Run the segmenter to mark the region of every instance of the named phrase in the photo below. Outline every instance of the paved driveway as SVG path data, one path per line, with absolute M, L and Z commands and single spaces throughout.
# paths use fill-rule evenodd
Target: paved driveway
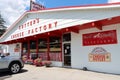
M 86 71 L 74 69 L 63 68 L 53 67 L 48 68 L 44 67 L 36 67 L 32 65 L 25 65 L 25 66 L 22 72 L 18 74 L 10 75 L 7 77 L 3 79 L 6 80 L 120 80 L 120 75 L 116 75 L 108 74 L 100 73 L 88 71 Z M 3 75 L 2 77 L 4 77 Z

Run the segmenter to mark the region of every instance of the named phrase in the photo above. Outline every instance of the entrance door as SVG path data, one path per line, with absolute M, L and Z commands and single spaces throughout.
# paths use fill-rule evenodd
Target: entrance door
M 64 66 L 71 66 L 71 44 L 69 43 L 65 43 L 63 44 L 64 50 Z

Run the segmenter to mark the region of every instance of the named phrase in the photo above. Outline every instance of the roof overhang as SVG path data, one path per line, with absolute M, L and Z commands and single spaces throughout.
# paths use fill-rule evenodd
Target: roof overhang
M 23 39 L 27 39 L 32 38 L 36 36 L 43 37 L 43 35 L 46 36 L 50 36 L 55 35 L 53 36 L 57 35 L 53 33 L 58 33 L 56 34 L 60 35 L 65 32 L 72 32 L 79 33 L 79 30 L 91 28 L 96 27 L 97 29 L 102 30 L 102 26 L 118 23 L 120 22 L 120 3 L 111 3 L 109 4 L 94 5 L 84 6 L 78 6 L 68 7 L 56 8 L 48 9 L 40 11 L 30 11 L 26 12 L 11 26 L 1 38 L 0 42 L 5 44 L 16 42 L 20 42 L 25 40 Z M 32 15 L 40 14 L 40 16 L 46 14 L 49 16 L 49 13 L 52 14 L 60 16 L 61 14 L 62 16 L 65 15 L 60 13 L 67 13 L 71 12 L 73 13 L 74 16 L 74 13 L 75 13 L 76 16 L 77 14 L 79 18 L 80 16 L 80 19 L 75 16 L 76 21 L 77 19 L 78 21 L 77 23 L 77 21 L 72 24 L 68 21 L 68 23 L 71 25 L 64 25 L 67 27 L 59 28 L 45 32 L 37 34 L 29 35 L 31 36 L 26 36 L 22 38 L 7 40 L 5 40 L 6 35 L 7 35 L 7 37 L 11 30 L 13 30 L 15 27 L 19 27 L 15 25 L 18 25 L 24 18 L 29 16 Z M 69 17 L 64 16 L 72 21 L 72 17 L 73 19 L 75 17 L 73 16 L 71 16 L 71 14 L 68 14 Z M 101 12 L 96 13 L 97 11 L 101 10 L 99 11 L 105 11 L 105 13 L 103 12 L 99 13 Z M 78 12 L 82 15 L 79 15 L 77 13 Z M 92 15 L 93 17 L 89 16 Z M 59 18 L 58 16 L 56 19 Z M 107 11 L 108 9 L 108 13 Z M 94 12 L 91 12 L 92 11 Z

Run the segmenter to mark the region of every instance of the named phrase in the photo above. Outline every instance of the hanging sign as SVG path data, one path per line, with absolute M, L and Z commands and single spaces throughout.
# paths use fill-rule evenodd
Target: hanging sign
M 93 33 L 85 34 L 82 35 L 83 41 L 83 46 L 96 45 L 109 44 L 116 44 L 117 42 L 117 37 L 116 30 L 108 30 L 110 31 L 97 32 Z

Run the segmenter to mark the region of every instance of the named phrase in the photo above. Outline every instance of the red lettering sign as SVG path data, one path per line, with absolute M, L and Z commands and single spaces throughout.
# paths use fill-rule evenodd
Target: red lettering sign
M 31 29 L 28 30 L 28 34 L 30 35 L 31 34 L 37 33 L 42 31 L 46 31 L 53 28 L 56 28 L 57 24 L 57 22 L 53 22 L 53 23 L 46 24 L 42 26 Z
M 108 44 L 116 44 L 117 42 L 117 37 L 116 30 L 111 30 L 109 31 L 97 32 L 95 33 L 83 34 L 82 38 L 83 40 L 83 46 L 95 45 Z
M 21 33 L 18 33 L 11 35 L 11 39 L 17 38 L 24 37 L 24 32 L 19 32 Z
M 38 24 L 40 22 L 39 18 L 35 18 L 37 19 L 31 20 L 30 21 L 23 24 L 19 26 L 19 30 L 24 29 L 27 27 L 32 26 L 35 24 Z
M 97 55 L 93 55 L 93 61 L 100 61 L 105 62 L 105 55 L 103 54 L 104 55 L 100 54 L 95 54 Z
M 110 62 L 111 61 L 111 57 L 109 53 L 105 53 L 107 54 L 89 54 L 89 61 L 92 62 Z

